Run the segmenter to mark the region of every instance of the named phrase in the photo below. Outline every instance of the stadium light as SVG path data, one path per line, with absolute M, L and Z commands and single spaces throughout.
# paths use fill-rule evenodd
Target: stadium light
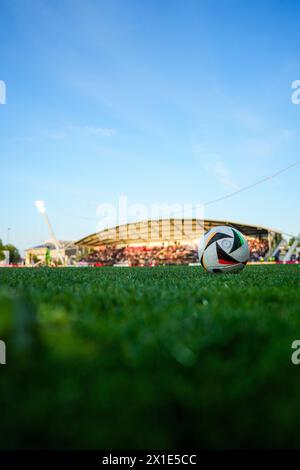
M 63 265 L 65 264 L 65 261 L 61 253 L 61 248 L 57 239 L 55 235 L 46 211 L 45 204 L 43 200 L 37 200 L 36 202 L 35 200 L 35 205 L 39 213 L 41 213 L 44 217 L 49 230 L 51 239 L 57 251 L 58 255 L 59 258 Z
M 37 200 L 39 201 L 35 201 L 35 204 L 37 209 L 40 213 L 44 214 L 46 211 L 45 207 L 44 202 L 43 200 Z

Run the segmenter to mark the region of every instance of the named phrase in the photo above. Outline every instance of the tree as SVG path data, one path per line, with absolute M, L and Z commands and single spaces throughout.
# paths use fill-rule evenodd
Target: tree
M 3 244 L 1 238 L 0 241 L 0 261 L 3 261 L 5 258 L 5 256 L 3 252 L 4 249 Z
M 295 237 L 291 237 L 288 243 L 288 246 L 293 246 L 291 245 L 295 242 L 296 238 Z M 299 240 L 298 246 L 300 246 L 300 242 Z
M 288 243 L 288 246 L 292 246 L 293 242 L 294 244 L 295 238 L 296 237 L 291 237 Z
M 3 251 L 9 251 L 9 257 L 10 263 L 14 263 L 13 264 L 17 263 L 22 259 L 18 250 L 14 245 L 10 244 L 8 244 L 1 247 L 1 244 L 0 247 L 0 251 L 1 253 L 1 250 L 3 255 Z M 2 242 L 1 243 L 2 245 Z

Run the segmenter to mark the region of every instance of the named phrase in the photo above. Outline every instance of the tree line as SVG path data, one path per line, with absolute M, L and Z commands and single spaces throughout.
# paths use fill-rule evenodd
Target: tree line
M 14 245 L 10 244 L 3 245 L 1 238 L 0 240 L 0 261 L 2 261 L 5 259 L 5 255 L 4 253 L 5 251 L 9 251 L 9 261 L 14 264 L 19 262 L 22 259 L 18 250 Z

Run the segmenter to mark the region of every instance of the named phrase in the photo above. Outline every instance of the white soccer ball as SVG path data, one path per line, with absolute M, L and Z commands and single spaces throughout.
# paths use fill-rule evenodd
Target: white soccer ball
M 241 232 L 234 228 L 227 226 L 218 226 L 206 232 L 199 242 L 199 259 L 201 264 L 206 271 L 214 273 L 227 272 L 231 273 L 241 271 L 246 265 L 250 255 L 249 247 L 246 237 Z

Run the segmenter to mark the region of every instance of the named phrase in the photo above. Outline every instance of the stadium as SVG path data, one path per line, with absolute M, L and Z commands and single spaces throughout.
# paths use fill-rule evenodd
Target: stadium
M 198 262 L 198 242 L 203 233 L 217 226 L 231 226 L 243 233 L 248 239 L 252 261 L 257 261 L 267 259 L 278 252 L 277 248 L 282 240 L 282 232 L 263 227 L 223 220 L 216 220 L 182 219 L 168 218 L 170 219 L 150 220 L 130 223 L 103 230 L 85 237 L 75 243 L 85 255 L 81 258 L 81 262 L 85 262 L 90 265 L 101 266 L 117 265 L 130 266 L 145 266 L 189 264 L 194 264 Z

